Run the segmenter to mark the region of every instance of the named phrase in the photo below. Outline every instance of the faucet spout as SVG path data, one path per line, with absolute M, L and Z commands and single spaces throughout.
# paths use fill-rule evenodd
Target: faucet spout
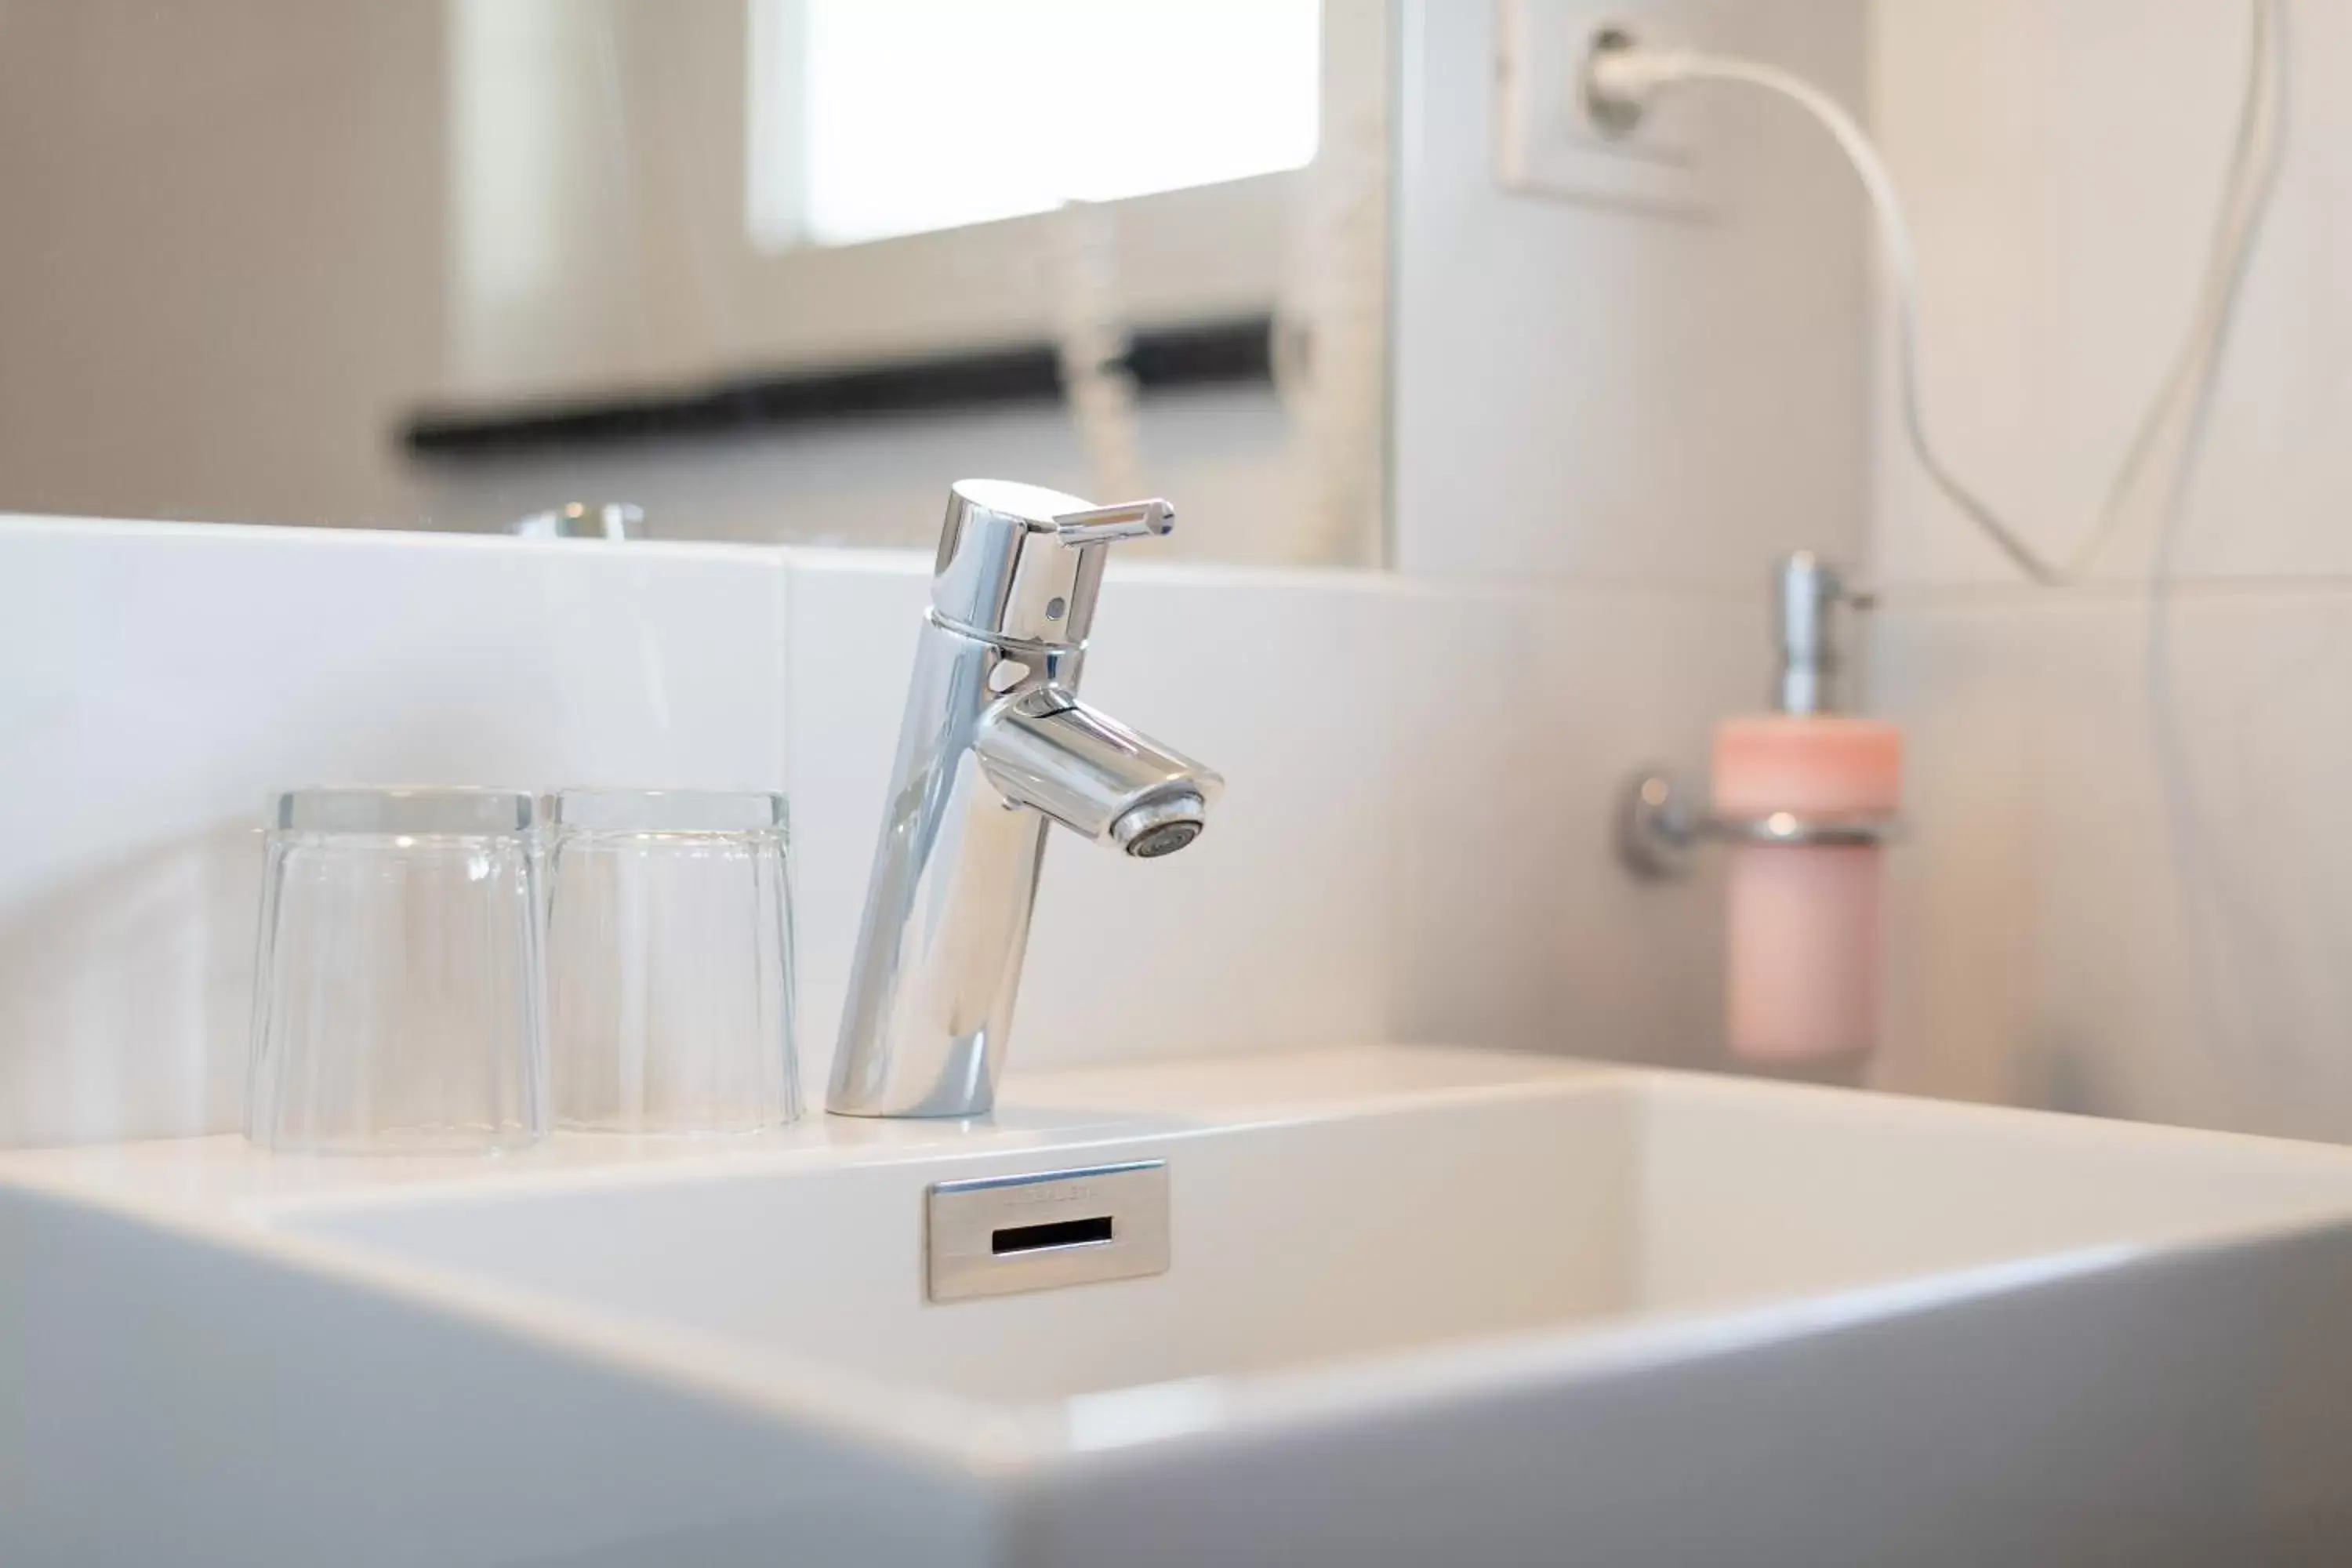
M 1173 510 L 1159 500 L 1101 508 L 1060 493 L 995 481 L 961 481 L 952 490 L 837 1044 L 827 1108 L 836 1114 L 892 1117 L 971 1117 L 989 1111 L 1002 1068 L 1048 827 L 1052 823 L 1141 860 L 1183 849 L 1200 836 L 1223 781 L 1213 772 L 1083 703 L 1076 694 L 1105 550 L 1117 540 L 1158 536 L 1172 527 Z
M 982 719 L 973 745 L 988 779 L 1010 803 L 1034 810 L 1090 840 L 1114 847 L 1137 858 L 1152 858 L 1189 846 L 1205 826 L 1207 801 L 1223 781 L 1206 768 L 1137 733 L 1083 702 L 1066 688 L 1049 684 L 1004 700 Z

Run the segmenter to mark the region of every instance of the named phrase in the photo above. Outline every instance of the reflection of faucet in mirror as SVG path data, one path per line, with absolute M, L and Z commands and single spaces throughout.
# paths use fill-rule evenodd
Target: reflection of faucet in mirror
M 588 503 L 574 502 L 523 517 L 510 524 L 507 531 L 524 538 L 601 538 L 609 542 L 620 542 L 641 532 L 645 515 L 644 508 L 626 502 L 606 502 L 592 507 Z
M 1002 1067 L 1049 822 L 1144 860 L 1185 848 L 1200 833 L 1222 779 L 1081 702 L 1076 695 L 1108 543 L 1169 532 L 1173 510 L 1158 499 L 1102 508 L 1059 492 L 1003 481 L 961 480 L 951 491 L 835 1060 L 828 1108 L 837 1113 L 876 1116 L 971 1116 L 989 1111 Z

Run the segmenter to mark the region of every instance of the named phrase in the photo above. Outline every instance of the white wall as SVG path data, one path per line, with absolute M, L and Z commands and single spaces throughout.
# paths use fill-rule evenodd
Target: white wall
M 1765 592 L 1772 556 L 1802 546 L 1853 556 L 1864 537 L 1867 275 L 1858 203 L 1832 153 L 1806 126 L 1761 104 L 1727 103 L 1704 149 L 1722 200 L 1702 222 L 1508 194 L 1496 184 L 1491 153 L 1496 6 L 1489 0 L 1405 0 L 1402 29 L 1391 470 L 1393 559 L 1446 613 L 1414 627 L 1414 658 L 1443 670 L 1453 695 L 1402 772 L 1417 802 L 1405 839 L 1433 893 L 1425 970 L 1450 983 L 1412 1016 L 1406 1033 L 1691 1064 L 1722 1063 L 1720 889 L 1711 863 L 1688 883 L 1637 883 L 1609 852 L 1614 795 L 1632 771 L 1660 763 L 1701 767 L 1715 718 L 1761 705 L 1770 671 Z M 1859 100 L 1864 83 L 1864 7 L 1844 0 L 1728 0 L 1689 8 L 1695 38 L 1784 61 Z M 1538 622 L 1471 607 L 1516 594 L 1539 596 Z M 1498 769 L 1482 748 L 1517 731 L 1522 763 Z
M 927 556 L 0 518 L 0 1144 L 196 1133 L 239 1125 L 264 797 L 293 783 L 387 782 L 786 787 L 793 796 L 804 1071 L 822 1092 L 928 579 Z M 1708 716 L 1749 682 L 1748 638 L 1722 636 L 1722 608 L 1685 595 L 1418 584 L 1385 574 L 1143 566 L 1116 572 L 1105 589 L 1087 692 L 1112 712 L 1213 763 L 1230 781 L 1209 834 L 1184 856 L 1145 865 L 1059 842 L 1048 862 L 1018 1018 L 1016 1065 L 1401 1038 L 1703 1061 L 1718 1002 L 1691 957 L 1713 945 L 1714 900 L 1631 892 L 1611 866 L 1605 824 L 1621 758 L 1693 754 Z
M 646 546 L 620 550 L 366 532 L 0 519 L 0 1144 L 184 1132 L 238 1124 L 259 873 L 257 830 L 269 791 L 319 781 L 512 784 L 643 778 L 709 787 L 772 785 L 783 771 L 782 570 L 770 552 Z
M 1709 106 L 1716 121 L 1701 148 L 1722 199 L 1701 221 L 1508 194 L 1493 180 L 1494 0 L 1405 0 L 1393 390 L 1396 561 L 1408 571 L 1547 576 L 1759 594 L 1772 555 L 1803 546 L 1851 556 L 1863 540 L 1867 278 L 1859 203 L 1836 153 L 1813 128 L 1778 105 L 1738 96 Z M 1864 7 L 1848 0 L 1724 0 L 1689 7 L 1691 37 L 1713 47 L 1783 62 L 1857 103 L 1864 92 Z
M 2028 590 L 1920 484 L 1880 407 L 1873 552 L 1890 590 L 1874 632 L 1876 699 L 1911 731 L 1915 839 L 1896 859 L 1895 1008 L 1887 1082 L 1903 1087 L 2266 1131 L 2352 1138 L 2352 997 L 2341 948 L 2352 923 L 2352 825 L 2336 806 L 2352 747 L 2352 536 L 2342 502 L 2352 481 L 2352 300 L 2345 214 L 2352 209 L 2352 103 L 2330 85 L 2352 67 L 2352 12 L 2303 0 L 2291 5 L 2293 96 L 2286 159 L 2198 463 L 2182 491 L 2170 590 L 2149 586 L 2160 505 L 2141 503 L 2087 587 Z M 2200 267 L 2243 70 L 2248 6 L 2240 0 L 1894 1 L 1873 12 L 1873 115 L 1917 224 L 1927 272 L 1927 396 L 1956 460 L 2047 550 L 2061 553 L 2085 532 L 2125 439 L 2178 336 Z

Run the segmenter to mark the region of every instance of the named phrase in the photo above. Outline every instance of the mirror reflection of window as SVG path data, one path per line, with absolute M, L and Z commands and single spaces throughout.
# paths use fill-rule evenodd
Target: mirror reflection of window
M 1317 153 L 1321 34 L 1320 0 L 751 0 L 747 216 L 752 239 L 765 250 L 799 244 L 847 245 L 1047 211 L 1068 200 L 1106 202 L 1303 167 Z
M 1005 472 L 1087 494 L 1170 493 L 1185 515 L 1159 553 L 1246 562 L 1377 562 L 1381 547 L 1392 0 L 114 0 L 0 4 L 0 194 L 10 219 L 0 237 L 0 507 L 198 520 L 500 530 L 572 501 L 635 503 L 648 537 L 928 545 L 945 479 Z

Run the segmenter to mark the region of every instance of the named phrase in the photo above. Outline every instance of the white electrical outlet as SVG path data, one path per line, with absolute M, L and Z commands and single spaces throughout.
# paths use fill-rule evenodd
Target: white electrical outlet
M 1581 83 L 1582 68 L 1597 38 L 1612 31 L 1647 46 L 1688 47 L 1689 9 L 1673 0 L 1626 0 L 1613 6 L 1596 7 L 1591 0 L 1496 0 L 1496 173 L 1500 184 L 1516 193 L 1685 216 L 1704 214 L 1711 205 L 1703 170 L 1703 127 L 1687 95 L 1671 95 L 1646 109 L 1636 126 L 1618 135 L 1603 130 L 1587 111 Z

